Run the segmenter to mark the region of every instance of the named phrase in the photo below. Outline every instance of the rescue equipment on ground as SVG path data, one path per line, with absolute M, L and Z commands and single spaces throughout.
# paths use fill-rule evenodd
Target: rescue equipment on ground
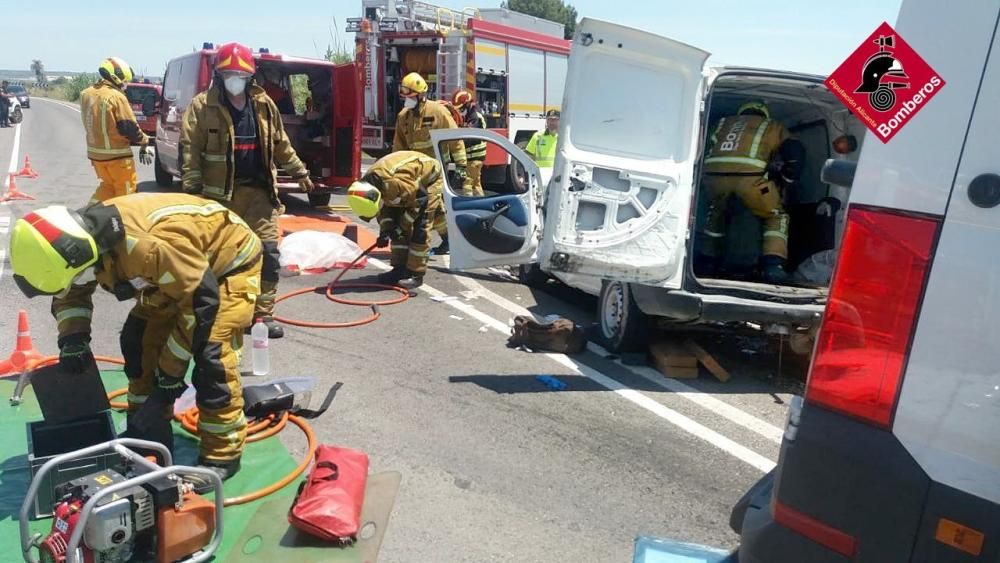
M 508 346 L 513 347 L 523 346 L 532 350 L 542 350 L 567 354 L 574 354 L 583 351 L 586 346 L 586 337 L 582 328 L 578 326 L 570 320 L 563 318 L 558 318 L 545 322 L 540 322 L 530 316 L 521 315 L 514 318 L 512 333 L 508 340 Z
M 301 484 L 288 514 L 288 522 L 297 529 L 324 540 L 349 544 L 357 539 L 368 473 L 369 461 L 367 454 L 358 450 L 322 445 L 316 449 L 314 466 L 306 480 Z

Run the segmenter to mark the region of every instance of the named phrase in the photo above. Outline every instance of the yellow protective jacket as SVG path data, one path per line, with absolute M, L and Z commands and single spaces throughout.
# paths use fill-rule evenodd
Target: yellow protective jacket
M 425 100 L 413 109 L 404 109 L 398 114 L 393 143 L 393 152 L 407 150 L 419 152 L 436 159 L 434 150 L 430 137 L 430 131 L 437 129 L 458 128 L 449 110 L 439 103 L 431 100 Z M 443 152 L 442 156 L 446 162 L 453 162 L 457 165 L 463 167 L 467 164 L 465 148 L 462 141 L 458 140 L 449 143 L 447 152 Z
M 382 194 L 385 207 L 419 208 L 424 205 L 431 207 L 440 202 L 443 192 L 443 178 L 440 165 L 436 159 L 415 151 L 404 150 L 392 153 L 376 161 L 365 175 L 365 180 L 376 186 Z
M 228 201 L 232 196 L 235 175 L 234 152 L 234 126 L 228 109 L 222 100 L 221 86 L 214 86 L 196 96 L 183 114 L 179 151 L 182 176 L 182 185 L 185 192 Z M 309 172 L 297 155 L 285 131 L 277 107 L 261 87 L 255 85 L 251 87 L 249 103 L 253 104 L 257 125 L 260 162 L 270 170 L 266 178 L 277 202 L 277 166 L 279 165 L 295 180 L 308 176 Z
M 472 107 L 465 113 L 465 119 L 464 126 L 470 128 L 487 129 L 487 123 L 483 114 L 476 107 Z M 487 144 L 484 140 L 479 142 L 465 145 L 466 155 L 468 160 L 486 160 Z
M 132 143 L 147 146 L 149 139 L 139 127 L 129 101 L 123 92 L 109 82 L 102 79 L 80 93 L 80 107 L 82 120 L 86 135 L 88 158 L 95 161 L 106 161 L 133 157 Z
M 158 362 L 160 385 L 166 387 L 182 384 L 193 352 L 206 343 L 218 312 L 220 289 L 229 275 L 250 269 L 262 258 L 262 244 L 247 224 L 220 203 L 187 194 L 140 193 L 111 199 L 82 210 L 80 214 L 97 241 L 102 254 L 94 269 L 97 282 L 120 299 L 135 298 L 148 311 L 167 311 L 176 318 L 176 324 L 163 346 Z M 60 337 L 81 332 L 89 334 L 94 284 L 72 286 L 68 296 L 53 301 L 53 312 L 59 324 Z M 228 291 L 259 294 L 259 288 L 234 288 L 226 286 Z
M 710 137 L 704 165 L 705 173 L 716 175 L 763 175 L 775 153 L 783 141 L 789 138 L 788 132 L 780 122 L 755 115 L 727 116 L 719 120 Z

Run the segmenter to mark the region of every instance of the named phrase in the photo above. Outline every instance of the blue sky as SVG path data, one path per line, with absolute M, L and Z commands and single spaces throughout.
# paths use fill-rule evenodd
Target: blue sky
M 354 38 L 343 32 L 345 18 L 361 15 L 361 0 L 289 0 L 282 3 L 258 0 L 188 2 L 184 0 L 165 2 L 82 2 L 78 0 L 43 0 L 18 3 L 17 25 L 5 25 L 2 35 L 5 46 L 0 52 L 0 69 L 27 69 L 32 58 L 41 58 L 49 70 L 90 71 L 106 56 L 117 55 L 151 74 L 161 74 L 166 61 L 206 42 L 241 41 L 253 47 L 269 47 L 272 51 L 311 57 L 324 51 L 334 31 L 345 44 Z M 571 2 L 581 15 L 637 27 L 698 46 L 713 53 L 712 64 L 738 64 L 828 74 L 882 21 L 895 22 L 901 0 L 776 1 L 772 0 L 578 0 Z M 500 0 L 430 0 L 435 4 L 460 9 L 464 6 L 497 7 Z

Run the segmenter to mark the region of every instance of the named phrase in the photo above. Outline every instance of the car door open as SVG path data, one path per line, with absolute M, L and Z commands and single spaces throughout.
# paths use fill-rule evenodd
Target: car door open
M 540 186 L 540 171 L 530 157 L 507 139 L 487 130 L 463 128 L 431 131 L 431 137 L 438 160 L 442 163 L 445 174 L 444 202 L 446 207 L 451 258 L 449 267 L 460 270 L 503 264 L 515 264 L 529 262 L 537 249 L 540 225 L 537 199 Z M 486 173 L 484 168 L 474 160 L 470 160 L 464 170 L 457 167 L 451 154 L 457 142 L 463 143 L 467 152 L 475 153 L 476 144 L 485 143 L 488 152 L 501 151 L 508 155 L 508 164 L 502 174 Z
M 615 24 L 584 18 L 578 27 L 572 47 L 563 103 L 557 155 L 545 215 L 545 234 L 538 253 L 543 270 L 595 276 L 606 279 L 676 288 L 680 286 L 694 181 L 694 164 L 697 159 L 701 104 L 704 85 L 703 66 L 710 53 L 673 40 Z

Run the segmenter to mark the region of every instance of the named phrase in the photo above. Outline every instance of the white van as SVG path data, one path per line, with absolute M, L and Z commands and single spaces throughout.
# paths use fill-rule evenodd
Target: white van
M 435 131 L 432 139 L 484 139 L 509 151 L 513 163 L 524 163 L 520 193 L 492 193 L 480 198 L 459 197 L 451 188 L 447 194 L 452 269 L 466 269 L 490 265 L 538 262 L 542 270 L 582 289 L 600 293 L 598 317 L 608 347 L 616 351 L 643 346 L 650 318 L 677 324 L 752 322 L 768 330 L 799 336 L 810 342 L 826 304 L 828 278 L 842 226 L 848 191 L 825 183 L 819 175 L 827 159 L 854 161 L 865 127 L 823 86 L 823 77 L 779 71 L 733 67 L 706 69 L 707 51 L 631 28 L 584 18 L 572 46 L 563 104 L 558 155 L 545 196 L 537 167 L 522 152 L 496 135 L 466 129 Z M 760 284 L 754 276 L 760 250 L 761 224 L 734 197 L 730 204 L 726 257 L 722 274 L 700 277 L 692 265 L 709 199 L 699 195 L 700 162 L 710 127 L 749 100 L 764 100 L 774 118 L 806 146 L 801 182 L 783 198 L 791 219 L 789 270 L 825 262 L 827 271 L 789 285 Z

